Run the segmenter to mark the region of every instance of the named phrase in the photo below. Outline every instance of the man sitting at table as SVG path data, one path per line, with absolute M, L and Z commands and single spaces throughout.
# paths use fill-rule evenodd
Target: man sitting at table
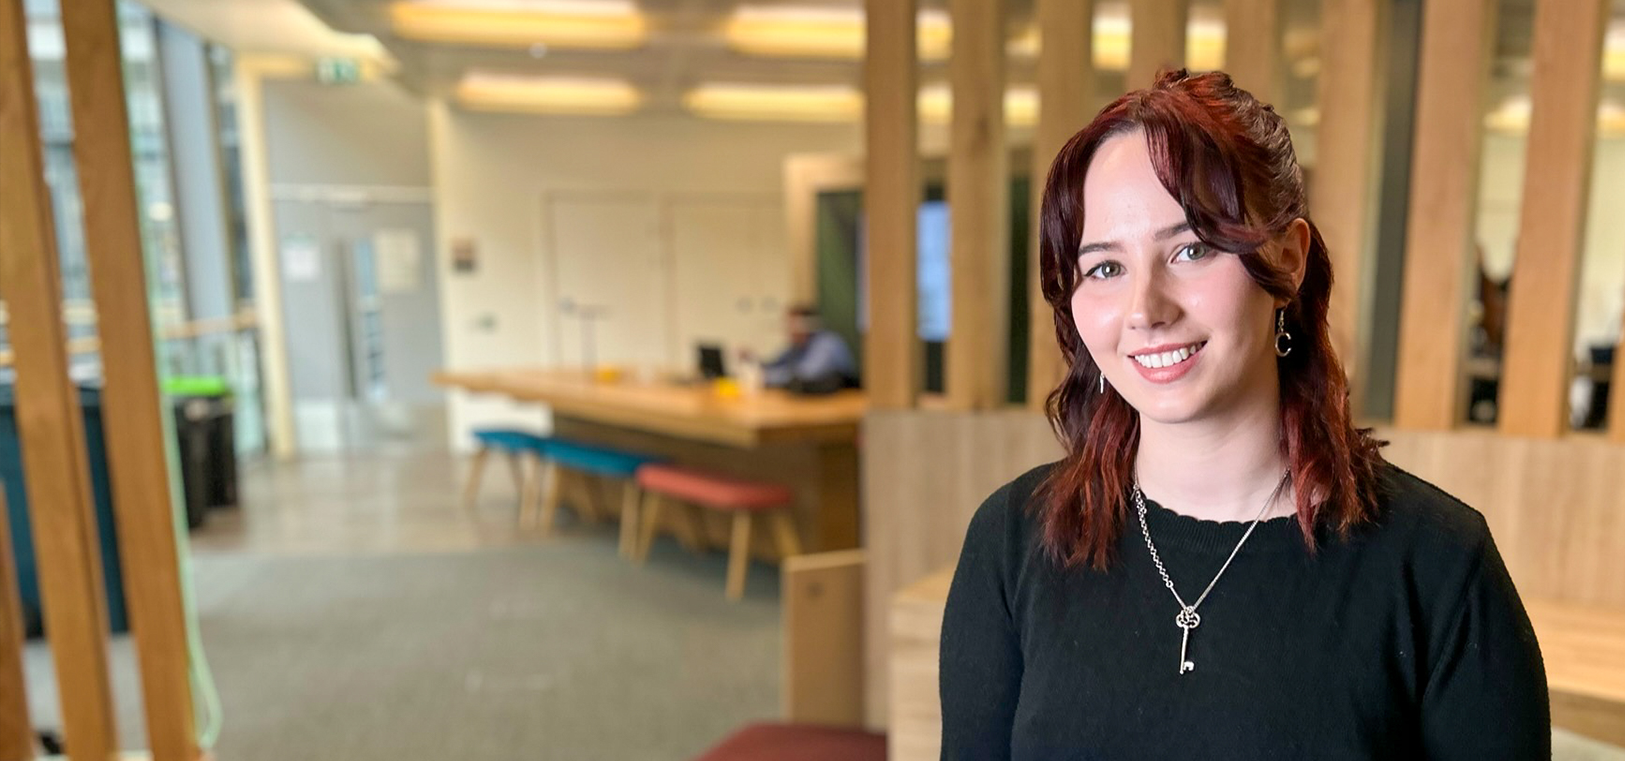
M 790 308 L 787 317 L 790 346 L 778 356 L 762 366 L 765 384 L 804 393 L 827 393 L 858 385 L 857 369 L 852 353 L 843 338 L 835 332 L 822 328 L 818 312 L 814 307 L 802 305 Z

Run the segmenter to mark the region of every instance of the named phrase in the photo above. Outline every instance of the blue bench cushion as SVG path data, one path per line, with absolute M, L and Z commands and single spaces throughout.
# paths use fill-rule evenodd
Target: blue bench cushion
M 616 450 L 601 446 L 552 439 L 546 444 L 545 454 L 559 464 L 574 469 L 611 477 L 631 479 L 641 465 L 659 461 L 659 458 Z
M 491 448 L 515 451 L 530 450 L 541 452 L 545 450 L 549 438 L 541 435 L 517 429 L 495 428 L 475 429 L 473 434 L 480 445 Z

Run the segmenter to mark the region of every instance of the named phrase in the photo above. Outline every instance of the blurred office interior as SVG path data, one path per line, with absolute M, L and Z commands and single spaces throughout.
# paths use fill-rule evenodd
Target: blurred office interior
M 936 643 L 946 585 L 971 513 L 997 485 L 1061 454 L 1042 409 L 1061 372 L 1049 308 L 1037 294 L 1035 200 L 1051 158 L 1102 106 L 1168 67 L 1226 71 L 1286 118 L 1337 273 L 1332 333 L 1352 379 L 1355 415 L 1391 442 L 1385 456 L 1483 511 L 1541 637 L 1551 687 L 1555 759 L 1625 759 L 1625 449 L 1625 0 L 0 0 L 0 498 L 0 761 L 40 757 L 194 759 L 768 759 L 825 747 L 829 759 L 937 757 Z

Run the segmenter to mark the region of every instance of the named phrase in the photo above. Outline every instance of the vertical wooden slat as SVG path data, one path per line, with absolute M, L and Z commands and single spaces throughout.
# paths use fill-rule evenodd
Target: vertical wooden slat
M 1322 9 L 1317 138 L 1317 157 L 1311 182 L 1312 215 L 1325 241 L 1335 274 L 1330 305 L 1331 332 L 1334 346 L 1352 380 L 1358 416 L 1370 338 L 1360 326 L 1368 309 L 1369 284 L 1375 260 L 1371 253 L 1376 202 L 1376 175 L 1380 141 L 1378 80 L 1381 73 L 1381 28 L 1388 0 L 1325 0 Z
M 1404 275 L 1394 424 L 1399 428 L 1441 430 L 1451 428 L 1459 418 L 1466 333 L 1466 301 L 1472 261 L 1482 135 L 1483 100 L 1494 37 L 1494 4 L 1492 0 L 1429 0 L 1424 9 Z
M 1610 388 L 1611 400 L 1609 427 L 1609 439 L 1616 443 L 1625 444 L 1625 330 L 1622 330 L 1622 336 L 1615 349 L 1615 357 Z
M 177 542 L 150 322 L 118 38 L 118 24 L 114 0 L 79 0 L 62 6 L 67 68 L 76 131 L 74 146 L 84 211 L 85 237 L 99 322 L 105 380 L 102 410 L 122 560 L 124 585 L 141 674 L 148 741 L 155 761 L 189 761 L 197 756 Z
M 92 503 L 79 398 L 69 374 L 58 259 L 40 151 L 39 129 L 22 1 L 0 2 L 0 166 L 5 168 L 5 188 L 0 194 L 0 295 L 7 303 L 16 374 L 15 403 L 44 614 L 56 670 L 66 742 L 78 759 L 105 759 L 116 750 L 116 739 L 108 668 L 106 601 Z
M 1275 104 L 1281 90 L 1281 51 L 1280 0 L 1225 0 L 1224 8 L 1226 25 L 1225 70 L 1239 87 L 1248 91 L 1262 102 Z M 1323 35 L 1322 44 L 1327 40 Z
M 0 481 L 0 761 L 24 761 L 33 759 L 33 732 L 26 696 L 26 686 L 22 658 L 25 631 L 13 554 L 4 484 Z
M 1042 295 L 1040 259 L 1041 201 L 1050 166 L 1061 147 L 1090 120 L 1093 97 L 1092 38 L 1093 0 L 1037 0 L 1035 13 L 1041 40 L 1036 74 L 1039 97 L 1039 114 L 1033 137 L 1032 205 L 1032 232 L 1029 257 L 1029 357 L 1027 403 L 1032 409 L 1042 409 L 1048 394 L 1059 384 L 1067 371 L 1055 337 L 1053 311 Z
M 1536 0 L 1533 38 L 1532 109 L 1517 248 L 1509 295 L 1507 333 L 1498 404 L 1499 429 L 1508 435 L 1555 438 L 1568 430 L 1568 397 L 1579 273 L 1585 242 L 1586 213 L 1590 193 L 1602 48 L 1610 0 Z
M 1131 46 L 1125 89 L 1130 91 L 1150 87 L 1158 70 L 1162 68 L 1176 68 L 1184 65 L 1186 46 L 1186 31 L 1188 0 L 1131 0 Z
M 950 10 L 955 30 L 949 67 L 952 101 L 946 190 L 950 216 L 951 306 L 951 331 L 946 350 L 945 389 L 948 405 L 959 410 L 987 409 L 1005 401 L 1008 376 L 1009 178 L 1003 107 L 1004 69 L 1003 0 L 950 0 Z
M 917 210 L 921 194 L 917 150 L 917 116 L 916 0 L 866 0 L 867 25 L 865 71 L 866 183 L 864 197 L 868 329 L 865 335 L 864 383 L 872 409 L 912 408 L 918 393 L 922 364 L 916 330 Z

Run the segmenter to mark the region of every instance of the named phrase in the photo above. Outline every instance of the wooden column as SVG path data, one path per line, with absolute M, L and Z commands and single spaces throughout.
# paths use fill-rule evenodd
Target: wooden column
M 84 212 L 85 237 L 97 311 L 105 380 L 102 410 L 123 569 L 124 586 L 141 674 L 148 741 L 155 761 L 189 761 L 197 756 L 175 521 L 149 312 L 120 56 L 116 11 L 113 0 L 78 0 L 62 5 L 67 70 L 76 131 L 74 145 Z
M 1125 87 L 1126 92 L 1151 87 L 1158 69 L 1182 67 L 1185 61 L 1188 0 L 1130 0 L 1131 34 L 1130 57 Z
M 29 761 L 33 760 L 33 729 L 29 713 L 22 657 L 25 629 L 19 597 L 18 582 L 12 547 L 4 485 L 0 482 L 0 761 Z
M 1055 335 L 1053 310 L 1042 295 L 1040 258 L 1041 202 L 1045 183 L 1055 155 L 1076 132 L 1086 126 L 1092 114 L 1093 91 L 1092 42 L 1093 0 L 1036 0 L 1035 14 L 1041 41 L 1037 67 L 1039 111 L 1033 137 L 1032 204 L 1032 232 L 1029 256 L 1029 362 L 1026 398 L 1029 408 L 1042 409 L 1049 393 L 1064 379 L 1066 369 Z
M 868 327 L 864 339 L 864 383 L 872 409 L 912 408 L 919 392 L 922 361 L 916 326 L 917 211 L 921 194 L 917 150 L 916 0 L 866 0 L 867 29 L 864 79 L 865 85 L 866 180 L 864 198 Z
M 1405 259 L 1394 423 L 1399 428 L 1443 430 L 1453 427 L 1461 414 L 1468 286 L 1473 270 L 1475 223 L 1481 153 L 1484 90 L 1494 41 L 1493 0 L 1429 0 L 1424 9 Z
M 79 396 L 68 374 L 67 337 L 62 318 L 61 281 L 49 199 L 45 187 L 31 65 L 27 50 L 23 2 L 0 2 L 0 165 L 6 173 L 4 192 L 0 192 L 0 295 L 7 303 L 16 374 L 15 404 L 44 615 L 57 675 L 65 740 L 77 759 L 107 759 L 117 748 L 108 670 L 106 600 L 92 503 Z
M 1225 70 L 1239 87 L 1248 91 L 1262 102 L 1276 105 L 1281 92 L 1281 59 L 1282 31 L 1280 23 L 1280 0 L 1225 0 L 1224 8 L 1226 25 Z M 1328 43 L 1328 38 L 1322 35 L 1322 50 Z M 1328 6 L 1336 0 L 1326 0 Z M 1322 77 L 1326 70 L 1323 66 Z
M 1005 402 L 1008 379 L 1009 177 L 1003 106 L 1004 70 L 1003 0 L 949 0 L 955 30 L 949 67 L 952 101 L 946 190 L 950 221 L 951 333 L 946 347 L 945 388 L 948 406 L 959 410 L 988 409 Z
M 1606 0 L 1536 0 L 1533 38 L 1532 109 L 1518 240 L 1508 300 L 1508 319 L 1498 404 L 1499 429 L 1508 435 L 1554 438 L 1568 431 L 1568 390 L 1571 374 L 1576 300 L 1591 183 L 1603 39 L 1610 2 Z
M 1622 337 L 1616 348 L 1610 392 L 1613 396 L 1609 422 L 1609 439 L 1616 443 L 1625 444 L 1625 331 L 1622 331 Z
M 1352 382 L 1357 416 L 1363 394 L 1370 337 L 1361 327 L 1369 308 L 1370 284 L 1375 264 L 1373 250 L 1377 168 L 1380 154 L 1380 107 L 1378 83 L 1383 65 L 1381 34 L 1388 0 L 1325 0 L 1322 8 L 1317 159 L 1310 188 L 1311 214 L 1327 245 L 1334 275 L 1333 291 L 1330 301 L 1330 326 L 1334 346 Z

